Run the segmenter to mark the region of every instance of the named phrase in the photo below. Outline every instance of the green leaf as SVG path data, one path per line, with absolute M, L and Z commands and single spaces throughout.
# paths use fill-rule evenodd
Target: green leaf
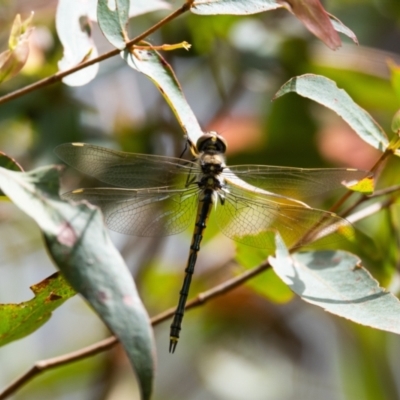
M 171 67 L 157 51 L 149 49 L 147 50 L 135 50 L 132 52 L 125 50 L 120 54 L 130 67 L 142 73 L 152 80 L 166 100 L 177 118 L 181 126 L 185 133 L 192 142 L 196 143 L 198 139 L 203 133 L 199 124 L 184 95 L 181 87 Z
M 125 28 L 129 18 L 129 12 L 130 0 L 114 0 L 113 2 L 116 9 L 112 10 L 108 7 L 108 0 L 99 0 L 97 7 L 97 18 L 100 28 L 107 39 L 112 45 L 121 50 L 125 48 L 125 42 L 128 41 L 128 37 Z
M 3 168 L 15 171 L 23 171 L 23 169 L 19 163 L 14 159 L 4 153 L 0 151 L 0 167 L 4 167 Z
M 334 81 L 319 75 L 307 74 L 290 79 L 290 80 L 283 85 L 273 98 L 276 99 L 290 92 L 294 92 L 321 104 L 335 112 L 346 121 L 363 140 L 380 151 L 384 151 L 387 147 L 389 143 L 386 134 L 373 118 L 363 109 L 357 105 L 343 89 L 339 89 Z
M 259 294 L 276 303 L 285 303 L 289 301 L 293 298 L 293 294 L 286 284 L 280 280 L 272 269 L 269 269 L 258 276 L 248 281 L 246 285 L 251 288 Z M 266 250 L 247 246 L 238 243 L 236 244 L 237 250 L 235 259 L 239 264 L 247 269 L 253 268 L 259 265 L 266 260 L 270 252 Z
M 400 333 L 400 301 L 389 292 L 379 286 L 377 282 L 365 268 L 361 266 L 360 259 L 354 255 L 343 251 L 326 251 L 297 253 L 291 256 L 283 243 L 281 237 L 276 236 L 277 249 L 275 257 L 269 257 L 270 263 L 277 275 L 296 293 L 304 300 L 320 307 L 329 312 L 348 319 L 360 324 L 395 333 Z
M 72 204 L 59 198 L 59 167 L 45 167 L 27 173 L 10 171 L 0 167 L 0 186 L 4 193 L 23 211 L 35 220 L 43 232 L 48 250 L 56 264 L 73 288 L 84 296 L 111 330 L 118 338 L 125 350 L 137 374 L 144 399 L 149 399 L 151 395 L 154 363 L 154 346 L 149 318 L 139 297 L 132 277 L 121 256 L 112 244 L 103 222 L 103 217 L 98 209 L 86 203 Z
M 342 182 L 344 183 L 342 184 L 350 190 L 357 192 L 362 193 L 366 195 L 371 195 L 374 191 L 375 185 L 375 181 L 374 176 L 371 175 L 364 178 L 358 181 L 357 180 L 348 182 L 346 181 Z
M 19 163 L 4 153 L 0 151 L 0 167 L 11 170 L 16 171 L 23 171 L 23 170 Z M 0 196 L 4 196 L 4 194 L 0 189 Z
M 56 29 L 64 50 L 63 58 L 58 63 L 59 70 L 64 71 L 74 67 L 84 61 L 87 61 L 97 57 L 98 53 L 92 38 L 90 21 L 88 17 L 90 2 L 82 1 L 59 0 L 56 15 Z M 92 80 L 97 74 L 100 65 L 96 63 L 63 78 L 63 82 L 70 86 L 79 86 L 84 85 Z
M 76 294 L 76 293 L 59 273 L 56 273 L 37 284 L 30 287 L 35 296 L 33 299 L 17 304 L 0 304 L 0 346 L 22 338 L 34 332 L 49 320 L 53 311 L 64 303 L 68 299 Z
M 400 110 L 398 110 L 393 117 L 392 121 L 391 128 L 393 132 L 398 133 L 400 132 Z

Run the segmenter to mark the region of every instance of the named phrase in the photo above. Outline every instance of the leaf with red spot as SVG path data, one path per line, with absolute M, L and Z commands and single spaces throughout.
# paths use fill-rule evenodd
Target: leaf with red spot
M 142 399 L 147 400 L 151 397 L 154 365 L 154 346 L 150 320 L 138 295 L 134 281 L 120 254 L 113 245 L 104 224 L 100 210 L 86 203 L 72 204 L 59 198 L 59 176 L 60 168 L 52 166 L 38 169 L 27 173 L 11 171 L 0 167 L 0 188 L 18 207 L 36 221 L 43 233 L 49 252 L 55 263 L 74 290 L 83 295 L 119 340 L 126 352 L 137 374 L 142 393 Z M 59 293 L 50 293 L 46 298 L 50 301 L 61 301 Z M 48 314 L 43 313 L 43 319 L 48 318 Z

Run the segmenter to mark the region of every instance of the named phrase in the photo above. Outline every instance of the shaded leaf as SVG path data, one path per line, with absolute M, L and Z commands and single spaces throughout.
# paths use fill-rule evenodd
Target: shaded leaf
M 335 82 L 322 76 L 310 74 L 306 74 L 291 79 L 283 85 L 273 98 L 278 98 L 287 93 L 293 92 L 317 102 L 334 111 L 346 121 L 363 140 L 379 150 L 384 151 L 387 147 L 389 143 L 386 134 L 373 118 L 365 110 L 358 106 L 344 90 L 338 88 Z
M 34 332 L 49 320 L 53 311 L 64 303 L 68 299 L 76 294 L 76 293 L 59 273 L 56 273 L 37 284 L 30 287 L 35 296 L 31 300 L 16 304 L 0 304 L 0 347 L 15 340 L 20 339 Z
M 322 6 L 319 0 L 286 0 L 282 3 L 291 5 L 287 8 L 306 26 L 306 28 L 322 41 L 330 48 L 334 50 L 341 46 L 341 40 L 333 25 L 329 16 Z
M 74 67 L 84 61 L 96 58 L 98 54 L 97 49 L 91 37 L 91 24 L 88 15 L 88 11 L 89 3 L 83 1 L 59 0 L 56 15 L 56 27 L 58 35 L 64 49 L 64 53 L 63 57 L 58 63 L 59 70 L 64 71 Z M 71 86 L 80 86 L 89 82 L 97 75 L 99 64 L 97 63 L 63 78 L 64 83 Z
M 192 142 L 196 143 L 198 139 L 203 133 L 199 124 L 184 95 L 181 87 L 171 67 L 157 51 L 153 50 L 134 50 L 132 54 L 129 50 L 125 50 L 120 54 L 130 67 L 142 73 L 152 80 L 160 91 L 176 116 L 185 133 Z
M 247 282 L 246 285 L 251 288 L 259 294 L 276 303 L 285 303 L 289 301 L 293 298 L 293 292 L 288 287 L 276 274 L 272 269 L 268 269 L 261 274 Z M 247 269 L 253 268 L 259 265 L 267 259 L 271 252 L 267 250 L 251 247 L 237 243 L 236 245 L 237 251 L 235 259 L 239 264 Z
M 23 171 L 23 169 L 18 162 L 4 153 L 0 151 L 0 167 L 11 170 L 16 171 Z M 4 194 L 0 189 L 0 196 L 4 196 Z
M 3 168 L 15 171 L 23 171 L 23 169 L 21 165 L 14 159 L 4 153 L 0 151 L 0 167 L 4 167 Z
M 343 317 L 360 324 L 395 333 L 400 333 L 400 301 L 389 292 L 380 287 L 378 283 L 365 268 L 361 266 L 360 259 L 356 256 L 343 251 L 326 251 L 297 253 L 291 256 L 283 243 L 281 237 L 276 237 L 277 249 L 275 257 L 269 257 L 270 263 L 277 275 L 296 293 L 304 300 L 320 307 L 329 312 Z
M 8 44 L 10 48 L 0 54 L 0 83 L 12 78 L 13 77 L 18 74 L 25 64 L 29 55 L 29 44 L 28 40 L 33 28 L 29 27 L 33 17 L 33 13 L 29 18 L 22 22 L 20 16 L 18 13 L 12 27 Z
M 138 377 L 144 399 L 149 399 L 151 394 L 154 363 L 153 358 L 154 348 L 149 318 L 138 295 L 134 282 L 121 256 L 113 245 L 104 226 L 102 215 L 98 209 L 85 203 L 74 205 L 60 199 L 58 195 L 59 187 L 59 167 L 45 167 L 26 173 L 10 171 L 0 167 L 0 186 L 3 191 L 18 207 L 35 220 L 43 232 L 49 252 L 64 276 L 75 290 L 84 296 L 117 337 L 126 351 Z
M 97 11 L 97 18 L 100 28 L 107 39 L 112 45 L 121 50 L 125 48 L 125 42 L 128 41 L 128 37 L 125 28 L 129 18 L 128 14 L 130 2 L 129 0 L 114 0 L 114 10 L 110 9 L 108 5 L 109 1 L 107 0 L 98 0 Z

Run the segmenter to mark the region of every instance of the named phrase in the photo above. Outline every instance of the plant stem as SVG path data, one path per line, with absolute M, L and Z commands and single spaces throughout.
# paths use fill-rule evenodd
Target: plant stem
M 60 81 L 66 76 L 92 65 L 117 55 L 124 50 L 117 49 L 113 50 L 93 59 L 83 62 L 67 70 L 58 72 L 52 76 L 48 77 L 3 96 L 0 99 L 0 104 L 2 104 L 22 96 L 39 89 Z M 144 39 L 146 37 L 151 34 L 170 21 L 176 18 L 185 12 L 189 10 L 194 0 L 188 0 L 179 8 L 144 32 L 133 39 L 126 43 L 126 48 L 128 48 Z

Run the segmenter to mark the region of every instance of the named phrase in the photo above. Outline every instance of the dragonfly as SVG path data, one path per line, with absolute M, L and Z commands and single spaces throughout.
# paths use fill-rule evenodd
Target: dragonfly
M 125 234 L 146 237 L 151 237 L 177 234 L 194 225 L 192 238 L 182 287 L 170 330 L 169 352 L 174 354 L 179 338 L 186 304 L 200 246 L 210 213 L 215 213 L 217 225 L 224 235 L 240 243 L 258 248 L 274 249 L 277 231 L 289 249 L 298 248 L 320 237 L 333 234 L 348 227 L 349 223 L 334 213 L 310 207 L 305 201 L 313 196 L 357 182 L 366 177 L 367 173 L 361 170 L 340 168 L 326 169 L 307 169 L 258 165 L 226 166 L 225 159 L 227 144 L 224 138 L 214 131 L 201 135 L 196 144 L 190 146 L 193 156 L 192 160 L 171 157 L 121 152 L 85 143 L 66 143 L 57 147 L 54 152 L 68 165 L 113 187 L 82 188 L 63 194 L 63 198 L 76 201 L 87 200 L 101 209 L 108 227 L 112 230 Z

